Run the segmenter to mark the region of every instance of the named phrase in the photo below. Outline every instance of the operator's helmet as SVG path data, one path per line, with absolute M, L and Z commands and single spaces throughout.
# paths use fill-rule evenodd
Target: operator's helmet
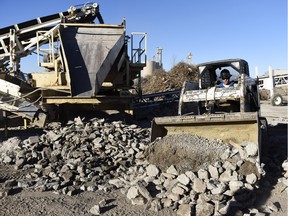
M 220 78 L 223 79 L 228 79 L 232 76 L 229 71 L 230 70 L 224 69 L 223 69 L 220 74 Z

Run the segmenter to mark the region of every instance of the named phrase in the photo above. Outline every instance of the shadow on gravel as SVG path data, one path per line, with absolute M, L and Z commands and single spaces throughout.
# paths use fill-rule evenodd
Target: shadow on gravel
M 236 192 L 235 198 L 236 202 L 232 202 L 229 208 L 227 215 L 235 216 L 244 213 L 249 213 L 248 208 L 256 208 L 261 212 L 265 213 L 265 209 L 263 209 L 263 206 L 267 201 L 271 194 L 271 192 L 275 187 L 278 181 L 278 179 L 282 177 L 282 164 L 287 158 L 287 124 L 279 124 L 277 125 L 269 125 L 268 130 L 268 141 L 264 147 L 261 157 L 264 164 L 265 164 L 264 169 L 266 173 L 264 177 L 259 181 L 259 188 L 252 190 L 254 191 L 244 190 L 240 190 Z M 281 209 L 280 204 L 276 202 L 274 205 Z M 240 202 L 242 205 L 238 206 Z M 267 212 L 266 215 L 270 215 Z
M 14 187 L 16 188 L 11 188 L 9 191 L 8 195 L 15 195 L 21 192 L 23 189 L 18 187 Z
M 100 212 L 103 213 L 104 213 L 118 206 L 114 204 L 111 205 L 103 207 L 100 208 Z

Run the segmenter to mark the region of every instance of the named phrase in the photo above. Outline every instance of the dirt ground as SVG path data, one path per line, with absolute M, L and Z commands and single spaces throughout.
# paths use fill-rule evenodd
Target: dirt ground
M 151 216 L 156 214 L 161 216 L 174 215 L 177 213 L 170 209 L 163 209 L 157 213 L 147 210 L 145 206 L 133 206 L 127 198 L 122 194 L 120 190 L 115 190 L 111 192 L 98 191 L 94 192 L 83 192 L 73 196 L 58 194 L 52 192 L 30 191 L 26 189 L 22 191 L 13 191 L 10 195 L 0 198 L 0 215 L 16 216 L 21 215 L 33 216 L 40 215 L 61 215 L 65 216 L 92 215 L 89 211 L 93 206 L 105 202 L 101 209 L 101 215 L 121 215 L 125 216 L 138 215 L 144 215 Z M 254 208 L 267 212 L 267 208 L 273 204 L 279 206 L 281 210 L 265 215 L 278 216 L 284 216 L 288 215 L 287 198 L 287 189 L 278 180 L 282 177 L 281 168 L 281 164 L 287 157 L 287 126 L 288 122 L 287 105 L 278 107 L 272 107 L 267 101 L 261 102 L 262 116 L 266 116 L 269 124 L 269 141 L 267 147 L 269 154 L 264 155 L 264 159 L 269 162 L 266 168 L 266 176 L 261 180 L 260 187 L 255 192 L 257 197 Z M 0 168 L 0 187 L 7 179 L 16 179 L 24 175 L 23 171 L 16 170 L 11 167 L 2 165 Z
M 267 159 L 267 164 L 265 170 L 267 172 L 265 176 L 262 180 L 259 188 L 257 192 L 256 208 L 260 209 L 264 209 L 273 203 L 281 207 L 279 212 L 272 213 L 267 215 L 288 216 L 288 191 L 279 180 L 282 177 L 281 172 L 281 165 L 283 160 L 287 159 L 287 135 L 288 113 L 287 104 L 282 106 L 272 106 L 268 101 L 262 101 L 261 106 L 261 110 L 262 116 L 266 117 L 269 125 L 268 130 L 268 135 L 267 150 L 264 155 Z

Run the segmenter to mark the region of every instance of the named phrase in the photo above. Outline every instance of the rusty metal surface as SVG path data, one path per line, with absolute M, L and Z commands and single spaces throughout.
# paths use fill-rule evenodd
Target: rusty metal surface
M 98 28 L 93 24 L 84 26 L 66 25 L 66 24 L 61 27 L 60 32 L 63 49 L 67 63 L 66 66 L 66 71 L 69 71 L 71 81 L 70 85 L 71 85 L 72 96 L 79 97 L 85 96 L 88 97 L 95 96 L 98 92 L 102 84 L 109 73 L 118 56 L 123 52 L 123 47 L 125 43 L 125 31 L 124 26 L 110 26 Z

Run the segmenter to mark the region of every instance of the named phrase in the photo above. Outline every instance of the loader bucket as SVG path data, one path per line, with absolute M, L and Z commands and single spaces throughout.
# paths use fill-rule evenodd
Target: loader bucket
M 260 149 L 260 124 L 259 117 L 257 112 L 245 113 L 236 113 L 214 114 L 209 115 L 177 116 L 154 118 L 152 122 L 151 131 L 151 141 L 153 141 L 158 137 L 163 137 L 167 135 L 188 134 L 214 139 L 220 139 L 227 143 L 234 144 L 239 144 L 243 142 L 252 142 L 258 145 L 258 153 Z

